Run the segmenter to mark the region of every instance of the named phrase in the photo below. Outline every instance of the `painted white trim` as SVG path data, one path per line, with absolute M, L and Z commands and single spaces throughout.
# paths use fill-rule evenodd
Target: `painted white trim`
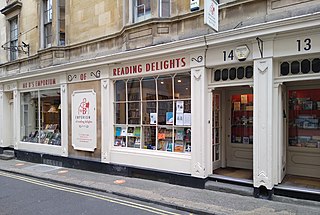
M 112 163 L 129 166 L 133 166 L 141 168 L 146 168 L 167 171 L 176 172 L 189 174 L 191 173 L 190 164 L 191 160 L 190 156 L 183 154 L 179 156 L 173 155 L 174 154 L 169 152 L 167 153 L 159 152 L 152 150 L 149 152 L 147 152 L 151 150 L 133 150 L 135 149 L 129 150 L 130 149 L 123 150 L 120 148 L 116 150 L 112 149 L 110 155 L 112 159 Z

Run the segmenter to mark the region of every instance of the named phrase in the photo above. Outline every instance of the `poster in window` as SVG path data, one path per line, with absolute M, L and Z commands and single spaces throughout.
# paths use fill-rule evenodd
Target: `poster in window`
M 248 103 L 247 96 L 248 95 L 241 95 L 241 104 L 247 104 Z
M 176 125 L 184 125 L 184 116 L 183 118 L 184 114 L 182 113 L 177 113 L 176 116 Z
M 191 125 L 191 113 L 184 113 L 183 116 L 183 124 L 186 125 Z
M 74 91 L 72 95 L 72 108 L 71 112 L 72 116 L 72 144 L 73 148 L 77 150 L 90 151 L 94 151 L 97 145 L 97 132 L 96 125 L 97 127 L 96 116 L 96 94 L 94 90 L 84 90 Z
M 176 113 L 183 113 L 184 111 L 184 101 L 177 101 L 176 104 Z
M 166 124 L 173 124 L 173 112 L 166 112 Z
M 150 124 L 157 124 L 157 113 L 150 113 Z

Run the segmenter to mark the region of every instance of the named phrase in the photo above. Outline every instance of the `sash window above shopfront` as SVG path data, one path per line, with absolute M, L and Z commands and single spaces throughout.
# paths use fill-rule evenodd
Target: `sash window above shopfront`
M 148 77 L 140 79 L 132 79 L 115 81 L 115 100 L 114 105 L 115 117 L 114 136 L 115 134 L 114 146 L 175 152 L 191 152 L 191 80 L 190 73 L 170 75 L 153 77 Z
M 26 142 L 46 144 L 61 146 L 61 106 L 60 89 L 51 89 L 49 90 L 40 90 L 25 92 L 21 93 L 20 102 L 21 100 L 21 123 L 21 141 Z
M 319 73 L 320 71 L 320 58 L 316 58 L 312 59 L 304 59 L 299 61 L 297 60 L 289 62 L 282 62 L 280 66 L 280 75 L 283 76 L 291 75 L 304 74 Z

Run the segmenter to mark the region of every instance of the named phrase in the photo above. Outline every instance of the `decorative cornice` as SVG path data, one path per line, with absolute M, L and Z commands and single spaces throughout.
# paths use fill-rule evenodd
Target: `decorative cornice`
M 1 13 L 5 15 L 5 16 L 14 11 L 19 10 L 21 9 L 22 5 L 23 4 L 19 1 L 17 0 L 13 2 L 2 9 L 0 11 Z

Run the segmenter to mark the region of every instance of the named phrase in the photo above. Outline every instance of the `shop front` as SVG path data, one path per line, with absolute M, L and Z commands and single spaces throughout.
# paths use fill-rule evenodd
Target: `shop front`
M 110 67 L 110 97 L 113 102 L 110 105 L 113 114 L 111 131 L 109 140 L 107 144 L 113 143 L 110 150 L 110 162 L 130 166 L 154 169 L 165 171 L 171 171 L 190 174 L 190 169 L 191 153 L 193 148 L 192 139 L 192 111 L 191 104 L 192 100 L 191 93 L 192 89 L 191 72 L 189 62 L 189 56 L 185 55 L 181 56 L 169 56 L 165 58 L 157 58 L 153 60 L 131 62 L 120 64 L 115 67 Z
M 48 76 L 44 77 L 37 77 L 33 79 L 25 79 L 18 82 L 17 103 L 16 113 L 17 115 L 15 122 L 21 128 L 16 131 L 17 144 L 15 146 L 15 150 L 52 154 L 52 155 L 67 156 L 66 143 L 64 138 L 66 133 L 65 126 L 65 120 L 63 116 L 63 109 L 66 105 L 64 97 L 65 95 L 65 86 L 63 83 L 63 76 Z
M 275 75 L 275 84 L 279 90 L 279 99 L 280 97 L 279 107 L 282 108 L 283 116 L 280 138 L 283 151 L 282 154 L 282 172 L 281 185 L 289 185 L 298 187 L 305 190 L 319 190 L 320 174 L 320 168 L 319 164 L 320 158 L 320 139 L 319 108 L 320 78 L 319 74 L 320 70 L 320 58 L 319 60 L 320 46 L 319 33 L 312 30 L 308 30 L 303 33 L 299 32 L 289 35 L 281 35 L 275 42 L 275 57 L 278 64 L 278 69 Z
M 236 44 L 226 46 L 216 47 L 208 52 L 207 66 L 212 68 L 210 76 L 211 76 L 210 82 L 208 86 L 210 102 L 209 107 L 211 114 L 210 135 L 210 140 L 212 147 L 212 172 L 216 178 L 227 178 L 231 180 L 239 180 L 252 183 L 253 177 L 252 173 L 253 165 L 253 108 L 254 104 L 253 79 L 252 44 L 234 43 Z

